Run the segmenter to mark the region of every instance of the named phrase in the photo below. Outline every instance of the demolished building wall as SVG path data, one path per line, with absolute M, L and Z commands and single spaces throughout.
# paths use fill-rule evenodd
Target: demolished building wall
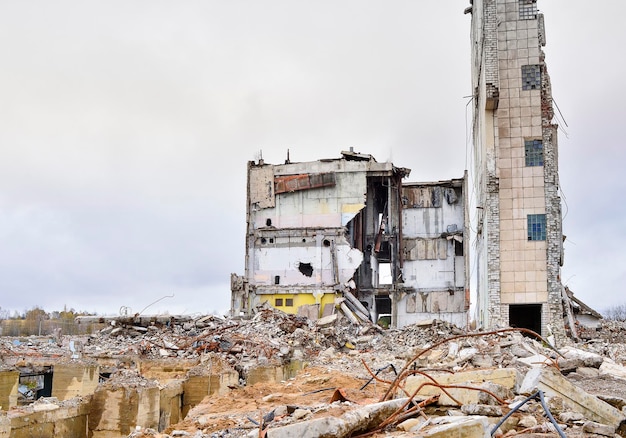
M 231 310 L 233 315 L 248 315 L 253 307 L 264 302 L 288 313 L 299 313 L 316 318 L 334 310 L 336 298 L 345 297 L 368 319 L 388 318 L 387 322 L 396 327 L 434 316 L 466 326 L 468 305 L 464 232 L 466 213 L 465 179 L 403 186 L 402 180 L 411 170 L 396 167 L 391 163 L 379 163 L 370 155 L 345 151 L 341 158 L 277 165 L 250 162 L 248 166 L 246 269 L 244 276 L 231 275 Z M 403 232 L 403 220 L 409 223 L 408 233 Z
M 476 220 L 477 300 L 477 320 L 480 326 L 487 327 L 514 325 L 530 328 L 547 335 L 550 329 L 561 340 L 565 335 L 560 275 L 563 236 L 558 181 L 557 125 L 552 122 L 553 115 L 551 88 L 544 57 L 545 34 L 543 16 L 538 12 L 536 0 L 475 0 L 471 8 L 472 18 L 472 73 L 474 89 L 474 121 L 473 126 L 477 216 Z
M 435 314 L 438 319 L 449 321 L 460 327 L 467 326 L 467 311 L 469 307 L 469 281 L 466 269 L 468 258 L 467 241 L 464 226 L 467 209 L 465 183 L 467 179 L 458 179 L 446 182 L 430 183 L 408 183 L 403 185 L 402 193 L 403 209 L 403 288 L 406 293 L 398 303 L 398 325 L 403 326 L 430 318 Z

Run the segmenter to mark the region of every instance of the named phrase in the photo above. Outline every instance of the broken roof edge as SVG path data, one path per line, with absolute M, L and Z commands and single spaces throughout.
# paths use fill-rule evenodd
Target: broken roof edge
M 603 316 L 598 312 L 587 305 L 579 299 L 575 297 L 573 292 L 568 288 L 570 287 L 564 286 L 569 299 L 578 305 L 583 313 L 588 314 L 600 319 L 603 319 Z
M 412 181 L 403 183 L 403 186 L 407 187 L 424 186 L 444 186 L 446 185 L 456 187 L 461 187 L 465 179 L 465 176 L 460 178 L 455 178 L 447 180 L 443 180 L 427 182 L 414 182 Z

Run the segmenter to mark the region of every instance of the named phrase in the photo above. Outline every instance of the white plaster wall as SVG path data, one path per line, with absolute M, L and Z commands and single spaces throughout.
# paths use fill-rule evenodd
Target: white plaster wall
M 252 285 L 274 285 L 275 276 L 280 276 L 280 285 L 311 285 L 326 286 L 335 284 L 334 266 L 330 247 L 326 247 L 322 243 L 324 236 L 316 236 L 316 245 L 299 245 L 275 247 L 269 246 L 257 246 L 252 252 Z M 352 248 L 344 238 L 332 237 L 335 241 L 338 271 L 338 279 L 340 284 L 344 284 L 350 280 L 363 259 L 363 255 L 361 251 Z M 299 263 L 310 263 L 313 269 L 312 277 L 305 276 L 299 269 Z
M 352 173 L 336 173 L 336 186 L 320 188 L 277 194 L 275 200 L 275 207 L 250 212 L 250 219 L 254 229 L 267 227 L 267 219 L 270 219 L 273 227 L 279 228 L 327 228 L 344 226 L 361 209 L 365 207 L 366 177 L 366 172 L 356 172 Z M 316 169 L 308 169 L 307 173 L 316 173 Z
M 442 198 L 442 203 L 440 208 L 407 208 L 403 209 L 403 219 L 402 230 L 404 238 L 415 238 L 419 237 L 428 238 L 438 237 L 441 233 L 446 232 L 448 225 L 457 225 L 458 229 L 462 231 L 464 220 L 463 201 L 460 197 L 455 204 L 448 204 L 446 200 Z

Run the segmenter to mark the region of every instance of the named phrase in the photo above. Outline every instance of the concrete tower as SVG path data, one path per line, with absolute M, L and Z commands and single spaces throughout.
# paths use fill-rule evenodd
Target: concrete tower
M 530 328 L 545 335 L 552 331 L 558 340 L 565 335 L 560 272 L 563 260 L 561 203 L 559 195 L 557 125 L 553 123 L 553 108 L 550 82 L 542 48 L 546 44 L 543 15 L 537 10 L 537 0 L 474 0 L 466 12 L 472 14 L 471 36 L 472 50 L 474 172 L 475 176 L 476 230 L 477 322 L 481 327 L 514 326 Z

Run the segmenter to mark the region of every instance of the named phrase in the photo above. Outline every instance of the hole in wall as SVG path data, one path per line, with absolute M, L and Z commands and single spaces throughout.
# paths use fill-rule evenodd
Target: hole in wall
M 281 276 L 277 275 L 274 278 L 274 284 L 278 285 L 279 283 L 280 285 L 280 277 Z
M 311 263 L 305 263 L 299 262 L 298 267 L 299 271 L 304 275 L 308 277 L 311 277 L 313 273 L 313 269 Z
M 268 241 L 267 240 L 266 238 L 261 238 L 261 243 L 264 244 Z
M 323 242 L 324 247 L 330 247 L 331 243 L 328 239 L 324 239 Z
M 267 220 L 266 218 L 266 226 L 272 226 L 272 221 L 269 217 Z

